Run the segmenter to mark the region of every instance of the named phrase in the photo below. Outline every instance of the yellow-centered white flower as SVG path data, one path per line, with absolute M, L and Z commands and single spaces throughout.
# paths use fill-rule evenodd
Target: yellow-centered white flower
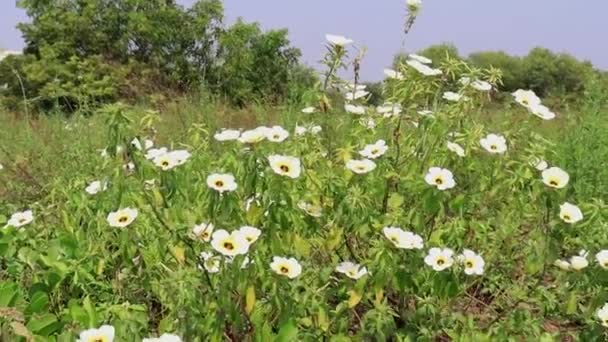
M 464 266 L 464 270 L 465 274 L 470 275 L 481 275 L 484 273 L 485 263 L 484 259 L 482 257 L 471 250 L 465 249 L 462 254 L 458 256 L 458 261 Z
M 442 271 L 452 266 L 454 262 L 453 256 L 454 252 L 448 248 L 431 248 L 428 253 L 424 260 L 425 263 L 430 266 L 436 271 Z
M 507 145 L 506 140 L 503 136 L 495 134 L 489 134 L 485 138 L 480 139 L 480 145 L 489 152 L 493 154 L 504 154 L 507 150 Z
M 352 159 L 346 162 L 346 168 L 357 174 L 364 174 L 368 173 L 372 171 L 376 168 L 376 164 L 371 160 L 367 159 L 359 160 L 354 160 Z
M 271 168 L 276 174 L 294 179 L 299 177 L 301 173 L 301 163 L 299 159 L 295 157 L 278 155 L 272 155 L 268 157 L 268 160 Z
M 457 102 L 463 99 L 463 95 L 450 91 L 448 91 L 443 93 L 443 99 L 453 102 Z
M 27 210 L 22 212 L 17 212 L 11 215 L 11 216 L 7 223 L 7 226 L 11 226 L 16 228 L 20 228 L 31 223 L 32 222 L 34 218 L 33 213 L 31 210 Z
M 211 223 L 201 223 L 203 224 L 195 225 L 193 228 L 191 233 L 191 237 L 194 239 L 201 240 L 205 242 L 209 242 L 211 239 L 211 233 L 212 235 L 214 229 L 214 225 Z
M 272 142 L 281 142 L 285 140 L 289 137 L 289 132 L 282 127 L 280 126 L 273 126 L 266 131 L 266 139 Z
M 584 250 L 580 250 L 579 255 L 572 256 L 569 261 L 570 263 L 570 268 L 577 271 L 581 270 L 587 267 L 589 264 L 588 259 L 587 261 L 588 252 Z
M 368 95 L 370 93 L 364 90 L 358 90 L 356 91 L 348 91 L 345 95 L 345 99 L 349 101 L 353 101 L 364 97 Z
M 279 275 L 287 277 L 293 279 L 297 277 L 301 274 L 302 268 L 299 262 L 294 258 L 289 258 L 274 256 L 272 262 L 270 263 L 270 267 L 273 271 Z
M 532 114 L 544 120 L 551 120 L 555 118 L 556 114 L 553 112 L 547 107 L 541 104 L 535 104 L 537 105 L 533 105 L 528 108 Z
M 252 144 L 260 142 L 266 139 L 269 128 L 264 126 L 262 126 L 251 130 L 247 130 L 241 133 L 241 135 L 238 140 L 239 142 L 248 144 Z
M 426 76 L 435 76 L 440 75 L 444 72 L 438 69 L 434 69 L 416 60 L 409 60 L 405 63 L 420 73 Z
M 375 159 L 385 154 L 388 149 L 388 145 L 387 147 L 385 140 L 378 140 L 376 143 L 368 145 L 362 150 L 358 152 L 363 157 L 371 159 Z
M 608 250 L 600 250 L 595 256 L 598 263 L 603 269 L 608 269 Z
M 408 57 L 409 59 L 414 60 L 420 63 L 425 64 L 431 64 L 432 62 L 432 60 L 426 57 L 416 54 L 409 54 Z
M 451 171 L 447 169 L 436 167 L 431 167 L 425 176 L 425 181 L 430 185 L 436 186 L 439 191 L 447 190 L 455 187 L 456 183 L 454 179 L 453 175 Z
M 249 226 L 243 226 L 238 230 L 247 241 L 250 245 L 257 241 L 259 237 L 261 234 L 261 230 L 255 227 Z
M 548 186 L 554 188 L 559 188 L 557 189 L 564 188 L 568 184 L 569 180 L 569 176 L 567 172 L 558 167 L 552 167 L 547 169 L 542 172 L 542 181 Z
M 414 233 L 407 231 L 405 231 L 398 227 L 383 227 L 383 233 L 388 240 L 396 247 L 402 249 L 423 249 L 423 241 L 422 237 Z
M 516 103 L 517 102 L 528 109 L 534 106 L 542 104 L 540 99 L 533 91 L 529 90 L 518 89 L 518 90 L 513 93 L 512 94 L 515 99 Z
M 390 69 L 384 69 L 384 74 L 385 74 L 387 78 L 392 79 L 403 80 L 404 78 L 403 74 L 400 72 Z
M 100 326 L 102 327 L 91 329 L 85 330 L 80 333 L 77 342 L 113 342 L 115 335 L 115 330 L 113 326 L 107 325 Z
M 349 278 L 357 280 L 362 277 L 368 273 L 366 267 L 361 267 L 363 266 L 347 261 L 341 263 L 336 266 L 336 271 L 345 275 Z
M 114 212 L 112 212 L 108 215 L 107 220 L 108 224 L 112 227 L 124 228 L 134 222 L 138 215 L 138 210 L 136 209 L 127 207 L 127 208 L 120 209 Z
M 203 260 L 202 265 L 204 269 L 205 270 L 209 273 L 218 273 L 220 270 L 221 262 L 219 257 L 218 256 L 214 256 L 212 253 L 208 252 L 201 252 L 200 257 Z
M 216 251 L 225 256 L 231 256 L 242 255 L 247 253 L 249 249 L 249 243 L 246 238 L 241 232 L 237 230 L 229 233 L 225 230 L 217 230 L 212 234 L 211 245 Z
M 235 180 L 235 177 L 231 174 L 221 174 L 215 173 L 207 176 L 207 185 L 212 189 L 217 191 L 221 193 L 227 192 L 231 192 L 236 190 L 238 186 Z
M 565 202 L 560 207 L 560 211 L 559 215 L 562 220 L 567 223 L 572 224 L 579 222 L 583 219 L 583 214 L 579 207 L 571 203 Z

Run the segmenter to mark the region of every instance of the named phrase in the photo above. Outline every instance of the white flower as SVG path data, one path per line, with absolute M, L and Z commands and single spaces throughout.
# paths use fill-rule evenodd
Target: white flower
M 267 138 L 267 135 L 269 128 L 264 126 L 261 126 L 254 129 L 245 131 L 243 132 L 238 140 L 242 143 L 246 143 L 251 144 L 260 142 Z
M 160 148 L 153 148 L 148 150 L 145 155 L 145 158 L 149 160 L 152 160 L 163 155 L 167 153 L 168 151 L 166 147 L 162 147 Z
M 547 107 L 541 104 L 534 104 L 529 107 L 530 112 L 536 116 L 544 120 L 551 120 L 555 118 L 556 114 L 553 112 Z
M 107 221 L 111 227 L 115 227 L 122 228 L 126 227 L 132 223 L 136 219 L 138 215 L 138 210 L 131 208 L 124 208 L 110 213 L 107 218 Z
M 512 94 L 514 97 L 516 102 L 520 103 L 522 105 L 527 108 L 530 108 L 534 106 L 542 104 L 540 99 L 533 91 L 529 90 L 525 90 L 519 89 Z
M 387 147 L 385 140 L 378 140 L 376 143 L 372 144 L 366 146 L 363 150 L 359 151 L 359 154 L 364 157 L 371 159 L 375 159 L 385 154 L 388 149 L 388 145 Z
M 449 101 L 456 102 L 460 101 L 463 97 L 462 95 L 454 92 L 448 91 L 446 92 L 444 92 L 442 97 L 447 100 Z
M 447 149 L 455 153 L 460 157 L 465 157 L 466 155 L 464 148 L 460 145 L 456 143 L 448 141 L 447 144 Z
M 303 109 L 302 108 L 301 112 L 307 114 L 311 114 L 315 112 L 316 110 L 316 108 L 314 107 L 307 107 Z
M 407 64 L 422 74 L 426 76 L 434 76 L 441 75 L 442 71 L 438 69 L 434 69 L 416 60 L 410 60 L 406 61 L 406 65 Z
M 17 228 L 19 228 L 29 224 L 33 221 L 34 217 L 33 216 L 33 212 L 30 210 L 26 210 L 26 211 L 14 213 L 8 221 L 6 226 L 11 226 Z
M 301 201 L 299 202 L 298 202 L 297 206 L 304 211 L 309 215 L 317 218 L 322 216 L 322 207 L 308 202 Z
M 343 47 L 352 44 L 354 41 L 343 36 L 338 35 L 326 34 L 325 38 L 330 44 Z
M 303 135 L 308 131 L 306 127 L 302 126 L 300 126 L 296 124 L 295 130 L 295 134 L 299 136 Z
M 463 264 L 465 268 L 464 272 L 468 275 L 482 275 L 484 272 L 485 262 L 483 258 L 479 255 L 472 251 L 467 249 L 465 249 L 462 254 L 457 259 Z
M 442 271 L 452 266 L 454 261 L 453 256 L 453 251 L 448 248 L 439 249 L 441 248 L 431 248 L 427 256 L 425 257 L 424 262 L 428 265 L 432 267 L 436 271 Z
M 579 207 L 570 203 L 566 202 L 560 205 L 560 211 L 559 215 L 562 220 L 567 223 L 573 224 L 578 222 L 583 219 L 583 214 Z
M 244 235 L 238 230 L 231 233 L 229 233 L 225 230 L 216 230 L 212 235 L 211 246 L 218 252 L 226 256 L 233 256 L 245 254 L 249 251 L 249 243 Z
M 336 271 L 340 273 L 344 274 L 348 277 L 356 280 L 367 274 L 367 270 L 366 267 L 362 267 L 359 265 L 348 261 L 340 263 L 336 268 Z
M 372 161 L 368 159 L 358 160 L 352 160 L 352 159 L 346 162 L 346 168 L 357 174 L 364 174 L 372 171 L 376 168 L 376 164 Z
M 450 170 L 437 167 L 431 167 L 428 172 L 425 176 L 425 181 L 430 185 L 436 186 L 438 190 L 446 190 L 455 187 L 456 183 L 453 176 L 452 172 Z
M 113 342 L 115 335 L 115 330 L 113 326 L 108 325 L 104 325 L 97 329 L 90 329 L 83 331 L 79 334 L 79 338 L 77 342 Z
M 567 172 L 558 167 L 552 167 L 547 169 L 542 172 L 542 179 L 545 184 L 550 187 L 557 188 L 564 188 L 568 184 L 569 180 L 569 176 Z
M 409 59 L 414 60 L 420 63 L 425 64 L 431 64 L 432 62 L 432 60 L 426 57 L 420 55 L 414 54 L 409 54 L 408 57 Z
M 388 78 L 392 79 L 403 80 L 404 78 L 403 74 L 400 72 L 390 69 L 384 69 L 384 73 L 387 77 Z
M 284 176 L 294 179 L 299 177 L 301 173 L 301 164 L 299 159 L 295 157 L 286 156 L 278 155 L 272 155 L 268 157 L 270 166 L 275 173 Z
M 261 235 L 261 231 L 257 228 L 250 226 L 244 226 L 238 229 L 238 231 L 242 234 L 249 244 L 252 244 L 257 241 L 260 235 Z
M 232 174 L 221 174 L 215 173 L 207 176 L 207 184 L 210 188 L 215 190 L 221 193 L 234 191 L 238 188 L 235 178 Z
M 489 152 L 493 154 L 501 154 L 507 152 L 507 147 L 506 140 L 503 136 L 494 134 L 490 134 L 480 140 L 480 145 Z
M 376 109 L 379 114 L 383 114 L 383 117 L 388 118 L 392 117 L 397 116 L 402 113 L 402 107 L 401 105 L 396 103 L 387 102 L 381 106 L 378 106 Z
M 133 172 L 135 169 L 135 164 L 133 162 L 129 162 L 123 165 L 123 169 L 128 173 Z
M 182 338 L 176 335 L 166 333 L 157 338 L 151 338 L 153 337 L 143 339 L 142 342 L 182 342 Z
M 107 189 L 107 184 L 106 182 L 96 181 L 92 181 L 85 189 L 85 190 L 88 194 L 93 195 L 97 194 L 98 193 Z
M 539 171 L 543 171 L 547 169 L 548 167 L 548 163 L 544 160 L 538 158 L 534 158 L 530 163 L 530 165 L 531 165 L 537 169 Z
M 302 273 L 302 268 L 298 261 L 294 258 L 289 258 L 274 256 L 272 261 L 270 264 L 271 269 L 276 273 L 282 276 L 285 276 L 291 279 L 298 277 Z
M 220 132 L 219 132 L 214 135 L 214 139 L 218 141 L 230 141 L 239 139 L 240 135 L 241 134 L 239 130 L 227 129 L 225 129 Z
M 589 263 L 587 259 L 588 252 L 584 250 L 583 250 L 579 252 L 579 255 L 573 256 L 570 259 L 570 267 L 574 270 L 578 271 L 583 269 L 587 267 Z
M 182 165 L 191 157 L 191 154 L 186 150 L 174 150 L 176 151 L 171 151 L 167 153 L 168 156 L 173 159 L 177 166 Z
M 349 92 L 356 91 L 362 91 L 366 90 L 367 86 L 365 84 L 361 84 L 349 83 L 343 86 L 345 91 L 351 91 Z
M 417 112 L 419 115 L 427 117 L 431 117 L 433 115 L 433 111 L 427 110 L 422 110 Z
M 471 87 L 479 91 L 489 91 L 492 89 L 492 85 L 488 82 L 480 80 L 476 80 L 471 83 Z
M 608 327 L 608 303 L 606 303 L 602 308 L 598 310 L 597 315 L 598 318 L 601 322 L 602 326 L 607 327 Z
M 363 125 L 368 129 L 374 129 L 376 126 L 376 122 L 371 118 L 369 118 L 363 122 Z
M 138 138 L 134 138 L 131 142 L 131 145 L 136 148 L 136 149 L 141 151 L 142 150 L 142 146 L 140 140 Z
M 595 255 L 597 256 L 595 256 L 598 263 L 602 268 L 607 269 L 608 269 L 608 250 L 602 250 Z
M 266 133 L 266 139 L 272 142 L 281 142 L 285 140 L 289 137 L 289 132 L 280 126 L 273 126 L 273 127 L 267 130 Z
M 354 92 L 350 91 L 345 94 L 345 99 L 349 101 L 357 100 L 358 99 L 366 96 L 370 93 L 364 90 L 358 90 Z
M 345 106 L 344 107 L 346 112 L 354 114 L 361 115 L 365 114 L 365 107 L 363 106 L 354 105 L 350 104 L 345 104 Z
M 161 168 L 161 170 L 166 171 L 168 171 L 174 168 L 178 165 L 176 159 L 172 157 L 169 153 L 166 153 L 161 155 L 154 158 L 153 162 L 156 166 Z
M 195 225 L 192 230 L 192 237 L 196 239 L 199 239 L 205 242 L 209 242 L 211 238 L 211 235 L 214 229 L 214 225 L 210 223 L 203 223 L 199 225 Z
M 400 228 L 396 227 L 383 227 L 383 233 L 387 239 L 393 243 L 395 247 L 402 249 L 423 249 L 423 241 L 422 237 L 418 235 L 408 231 L 404 231 Z
M 311 126 L 309 129 L 309 131 L 313 134 L 317 134 L 322 131 L 322 127 L 318 125 L 314 125 L 316 126 Z
M 0 61 L 4 60 L 7 57 L 13 55 L 20 55 L 23 53 L 19 51 L 9 50 L 5 50 L 7 51 L 0 51 Z
M 207 252 L 201 252 L 200 257 L 203 261 L 203 268 L 209 273 L 218 273 L 220 270 L 220 258 L 212 255 L 214 254 Z
M 4 169 L 4 167 L 1 163 L 0 166 L 0 171 Z
M 568 261 L 559 259 L 553 263 L 554 265 L 562 270 L 566 270 L 564 271 L 570 270 L 571 265 L 570 264 Z

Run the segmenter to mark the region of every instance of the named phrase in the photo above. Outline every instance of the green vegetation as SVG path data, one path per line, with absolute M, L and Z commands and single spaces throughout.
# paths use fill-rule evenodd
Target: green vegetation
M 0 61 L 0 73 L 9 83 L 0 117 L 0 341 L 135 341 L 170 333 L 158 341 L 569 341 L 606 341 L 608 335 L 608 169 L 603 161 L 608 160 L 608 89 L 605 75 L 568 57 L 537 49 L 521 60 L 501 53 L 481 53 L 463 59 L 439 47 L 421 54 L 437 59 L 428 63 L 400 57 L 384 82 L 363 87 L 338 77 L 352 69 L 357 80 L 358 60 L 347 37 L 329 36 L 320 79 L 297 63 L 298 51 L 290 47 L 284 31 L 262 32 L 258 25 L 239 21 L 227 29 L 221 25 L 221 3 L 205 0 L 186 10 L 169 1 L 64 1 L 64 7 L 31 0 L 22 2 L 36 21 L 21 28 L 28 33 L 28 53 Z M 554 97 L 542 100 L 532 92 L 514 89 L 526 85 Z M 63 12 L 69 25 L 51 25 Z M 513 88 L 514 95 L 499 92 L 501 85 Z M 196 52 L 202 41 L 215 49 Z M 145 89 L 154 89 L 148 99 L 138 99 Z M 175 24 L 198 20 L 205 25 Z M 86 26 L 101 18 L 96 30 Z M 187 32 L 205 27 L 205 34 Z M 567 77 L 574 69 L 581 78 Z M 532 62 L 555 67 L 541 69 Z

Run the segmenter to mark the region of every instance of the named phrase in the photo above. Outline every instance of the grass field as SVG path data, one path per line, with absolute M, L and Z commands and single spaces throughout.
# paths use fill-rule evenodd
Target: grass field
M 207 98 L 178 100 L 152 112 L 147 106 L 108 105 L 90 117 L 41 116 L 33 119 L 0 112 L 0 240 L 0 340 L 72 341 L 86 330 L 110 324 L 118 341 L 130 341 L 171 332 L 188 341 L 392 340 L 397 341 L 606 341 L 608 314 L 599 311 L 608 300 L 608 259 L 601 251 L 608 248 L 608 129 L 605 93 L 591 90 L 579 105 L 556 109 L 557 118 L 544 121 L 513 100 L 493 104 L 486 93 L 462 85 L 456 92 L 471 99 L 452 101 L 442 98 L 447 79 L 420 76 L 414 68 L 403 66 L 404 80 L 386 80 L 385 97 L 402 105 L 401 114 L 383 116 L 368 106 L 362 116 L 343 111 L 342 100 L 330 99 L 333 109 L 305 114 L 301 110 L 312 102 L 292 106 L 234 109 Z M 216 136 L 225 127 L 241 132 L 226 132 Z M 30 209 L 33 215 L 12 216 Z M 417 113 L 430 108 L 432 117 Z M 83 339 L 104 331 L 91 330 Z M 566 180 L 554 167 L 569 174 Z M 537 164 L 545 159 L 547 170 Z

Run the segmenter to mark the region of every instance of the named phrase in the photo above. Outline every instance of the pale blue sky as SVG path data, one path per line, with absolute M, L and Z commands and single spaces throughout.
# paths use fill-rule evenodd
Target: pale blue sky
M 558 52 L 568 52 L 579 58 L 592 61 L 598 67 L 608 70 L 608 48 L 606 44 L 608 31 L 608 0 L 587 0 L 581 1 L 557 0 L 424 0 L 424 6 L 417 23 L 406 42 L 407 50 L 416 50 L 439 42 L 454 42 L 463 54 L 481 50 L 500 49 L 518 55 L 524 54 L 534 46 L 543 46 Z M 323 53 L 324 33 L 342 34 L 351 38 L 369 49 L 362 71 L 364 79 L 373 80 L 382 78 L 382 69 L 391 64 L 392 56 L 402 48 L 402 31 L 405 0 L 225 0 L 227 22 L 234 21 L 238 16 L 250 21 L 259 21 L 265 29 L 287 27 L 293 44 L 301 49 L 306 63 L 315 66 Z M 22 44 L 19 32 L 13 27 L 16 23 L 25 19 L 25 15 L 15 7 L 15 0 L 0 0 L 0 46 L 17 50 Z M 179 0 L 187 6 L 192 0 Z

